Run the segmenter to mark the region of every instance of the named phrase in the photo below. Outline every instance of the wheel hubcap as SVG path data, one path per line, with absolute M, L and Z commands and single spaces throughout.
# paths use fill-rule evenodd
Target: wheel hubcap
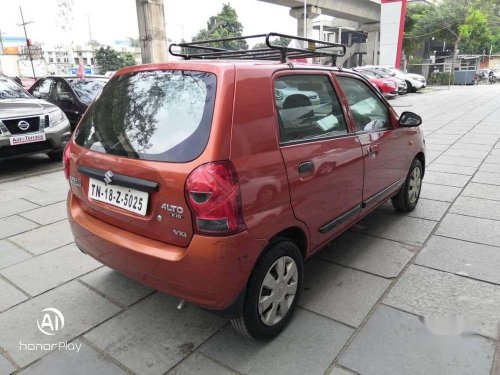
M 261 320 L 265 325 L 270 326 L 276 325 L 285 317 L 293 302 L 297 291 L 298 281 L 298 270 L 295 262 L 291 257 L 285 256 L 276 260 L 269 269 L 263 281 L 259 296 L 258 309 Z
M 421 171 L 419 167 L 415 167 L 412 171 L 410 175 L 409 187 L 408 188 L 408 194 L 409 200 L 411 204 L 415 204 L 418 199 L 420 193 L 422 180 Z

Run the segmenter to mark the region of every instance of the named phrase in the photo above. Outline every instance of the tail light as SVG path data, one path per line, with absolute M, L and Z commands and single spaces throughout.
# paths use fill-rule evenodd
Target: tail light
M 69 143 L 65 146 L 63 154 L 63 163 L 64 173 L 67 180 L 69 180 L 70 170 L 70 145 Z
M 193 221 L 196 233 L 223 235 L 233 234 L 241 231 L 245 229 L 245 225 L 243 219 L 240 188 L 236 171 L 233 165 L 230 161 L 224 161 L 204 164 L 195 169 L 189 176 L 186 183 L 186 198 L 193 214 Z

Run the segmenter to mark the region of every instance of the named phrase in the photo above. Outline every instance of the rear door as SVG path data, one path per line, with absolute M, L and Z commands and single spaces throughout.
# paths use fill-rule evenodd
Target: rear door
M 404 141 L 402 133 L 393 127 L 390 111 L 383 101 L 368 84 L 356 77 L 337 74 L 336 78 L 341 86 L 348 104 L 351 117 L 356 127 L 356 132 L 363 148 L 364 160 L 364 175 L 363 202 L 369 206 L 376 205 L 385 199 L 400 186 L 403 176 L 405 176 L 408 163 L 406 154 L 400 146 Z
M 101 95 L 90 107 L 82 119 L 75 135 L 75 146 L 72 150 L 77 157 L 72 164 L 70 181 L 72 190 L 83 210 L 101 220 L 139 235 L 181 246 L 187 246 L 193 234 L 191 216 L 184 194 L 186 178 L 202 161 L 198 159 L 208 145 L 214 111 L 217 82 L 216 74 L 189 70 L 149 70 L 115 76 L 106 87 Z M 232 92 L 230 88 L 219 96 L 220 106 L 232 106 Z
M 328 72 L 301 72 L 293 71 L 280 74 L 275 80 L 275 91 L 280 132 L 280 147 L 287 171 L 292 206 L 296 217 L 307 225 L 310 232 L 311 240 L 315 246 L 323 243 L 350 224 L 359 214 L 362 199 L 363 171 L 362 149 L 357 136 L 349 129 L 344 112 L 332 84 L 331 78 Z

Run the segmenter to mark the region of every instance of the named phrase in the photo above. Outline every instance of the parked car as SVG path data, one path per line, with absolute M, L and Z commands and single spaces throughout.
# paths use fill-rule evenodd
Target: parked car
M 377 87 L 380 92 L 384 95 L 384 97 L 388 99 L 393 98 L 398 95 L 398 84 L 393 80 L 385 78 L 379 78 L 373 73 L 368 70 L 354 70 L 363 76 L 376 87 Z
M 354 68 L 355 71 L 361 72 L 370 76 L 378 79 L 391 80 L 397 84 L 397 90 L 399 95 L 404 95 L 409 93 L 408 87 L 406 81 L 402 79 L 392 76 L 386 73 L 375 68 L 368 68 L 363 66 Z
M 45 101 L 34 98 L 18 84 L 6 76 L 0 74 L 0 160 L 38 153 L 45 153 L 52 159 L 61 161 L 63 149 L 70 137 L 70 124 L 64 113 L 56 106 Z
M 303 87 L 300 91 L 298 87 L 290 85 L 295 83 L 289 82 L 291 83 L 278 82 L 275 86 L 275 93 L 276 103 L 279 108 L 282 108 L 283 104 L 289 96 L 296 94 L 300 94 L 307 97 L 311 102 L 312 105 L 316 105 L 320 103 L 321 100 L 317 92 L 313 91 L 308 91 L 303 89 Z
M 382 66 L 373 66 L 378 70 L 386 73 L 391 76 L 399 78 L 405 80 L 407 84 L 409 92 L 416 92 L 420 89 L 426 86 L 425 78 L 422 76 L 418 76 L 422 78 L 416 78 L 414 74 L 407 74 L 398 69 L 392 67 Z
M 28 91 L 37 98 L 46 100 L 56 105 L 61 108 L 68 118 L 71 124 L 71 128 L 73 131 L 81 117 L 93 100 L 101 91 L 104 86 L 108 81 L 108 78 L 101 76 L 87 76 L 83 78 L 78 78 L 75 76 L 50 76 L 38 79 Z
M 235 328 L 245 335 L 261 340 L 271 339 L 284 329 L 296 308 L 303 283 L 303 263 L 330 241 L 390 198 L 397 211 L 412 211 L 418 203 L 425 163 L 425 149 L 419 115 L 405 111 L 400 117 L 377 90 L 359 74 L 345 69 L 291 62 L 283 57 L 288 49 L 278 46 L 276 55 L 281 61 L 241 61 L 246 51 L 241 51 L 238 60 L 190 60 L 123 68 L 116 73 L 82 118 L 64 154 L 64 170 L 70 186 L 67 203 L 69 222 L 77 245 L 83 252 L 132 279 L 166 293 L 187 301 L 231 318 Z M 276 87 L 296 87 L 280 106 L 275 93 Z M 269 59 L 274 50 L 271 44 L 265 51 L 251 51 L 250 58 Z M 312 104 L 310 91 L 317 92 L 321 102 Z M 304 49 L 303 55 L 324 52 Z M 223 53 L 217 50 L 217 56 L 224 59 Z

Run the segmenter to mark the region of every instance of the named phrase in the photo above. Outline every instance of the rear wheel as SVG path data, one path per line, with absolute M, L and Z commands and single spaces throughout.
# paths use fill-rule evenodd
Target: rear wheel
M 268 340 L 274 338 L 286 327 L 295 310 L 301 291 L 303 276 L 303 261 L 301 253 L 294 243 L 285 240 L 272 245 L 261 258 L 256 265 L 249 280 L 247 287 L 247 293 L 243 310 L 240 316 L 232 320 L 232 325 L 241 333 L 249 337 L 259 340 Z
M 395 209 L 402 212 L 408 212 L 413 210 L 416 206 L 418 202 L 420 194 L 423 174 L 423 167 L 421 161 L 418 159 L 414 159 L 411 166 L 408 174 L 404 184 L 398 193 L 392 199 L 392 203 Z
M 408 81 L 406 81 L 407 85 L 407 92 L 410 93 L 416 92 L 416 91 L 413 87 L 411 83 Z

